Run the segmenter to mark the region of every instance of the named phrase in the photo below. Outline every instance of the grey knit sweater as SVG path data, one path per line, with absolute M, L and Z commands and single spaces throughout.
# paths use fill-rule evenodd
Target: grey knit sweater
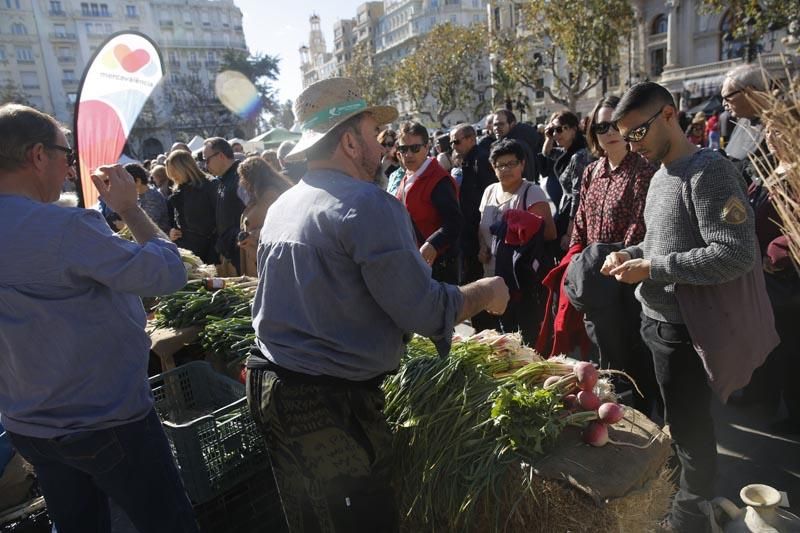
M 650 279 L 643 281 L 636 290 L 637 298 L 642 302 L 644 315 L 657 320 L 672 323 L 684 323 L 675 295 L 675 284 L 715 285 L 735 279 L 750 271 L 753 267 L 756 241 L 753 212 L 747 200 L 744 181 L 734 165 L 718 153 L 705 149 L 661 167 L 652 178 L 647 197 L 644 215 L 647 230 L 643 243 L 626 249 L 631 257 L 649 259 L 651 263 Z

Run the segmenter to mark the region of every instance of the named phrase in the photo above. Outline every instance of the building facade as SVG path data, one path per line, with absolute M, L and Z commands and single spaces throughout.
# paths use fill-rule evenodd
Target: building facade
M 726 38 L 731 22 L 729 13 L 711 14 L 701 12 L 698 0 L 631 0 L 635 21 L 635 28 L 631 35 L 622 37 L 618 64 L 609 66 L 605 84 L 607 94 L 621 94 L 629 86 L 640 81 L 655 81 L 665 86 L 674 94 L 682 109 L 687 110 L 719 93 L 725 72 L 744 61 L 748 46 L 747 42 Z M 487 7 L 491 31 L 507 31 L 520 25 L 519 9 L 524 0 L 492 0 Z M 781 53 L 787 52 L 781 43 L 786 30 L 780 30 L 763 37 L 760 42 L 751 44 L 759 53 L 758 59 L 769 69 L 782 70 Z M 543 90 L 520 89 L 529 105 L 527 120 L 542 123 L 554 112 L 564 108 L 562 104 L 552 101 Z M 603 84 L 599 83 L 577 101 L 574 111 L 583 114 L 589 113 L 603 93 Z M 553 84 L 553 76 L 543 72 L 541 85 Z
M 66 124 L 72 124 L 74 107 L 81 75 L 98 46 L 111 34 L 123 30 L 135 30 L 150 36 L 161 50 L 165 68 L 165 78 L 153 94 L 153 115 L 142 133 L 144 138 L 130 138 L 134 153 L 139 154 L 169 146 L 175 138 L 185 136 L 181 124 L 174 121 L 168 96 L 171 86 L 191 77 L 207 87 L 212 86 L 224 51 L 230 49 L 247 50 L 242 27 L 242 13 L 231 0 L 159 0 L 148 2 L 137 0 L 107 0 L 100 2 L 85 2 L 78 0 L 0 0 L 0 86 L 19 90 L 34 107 L 53 115 Z
M 378 64 L 395 64 L 414 51 L 419 39 L 437 26 L 448 22 L 458 26 L 485 25 L 487 20 L 487 0 L 386 0 L 382 2 L 369 2 L 359 5 L 356 18 L 339 20 L 334 24 L 334 50 L 330 54 L 325 47 L 319 17 L 312 14 L 310 22 L 309 44 L 300 47 L 303 88 L 317 81 L 333 76 L 342 76 L 352 56 L 353 47 L 365 41 L 369 44 L 371 60 Z M 483 101 L 483 94 L 479 91 L 470 109 L 454 112 L 447 116 L 444 121 L 447 125 L 474 120 L 474 111 Z M 402 117 L 406 119 L 421 119 L 416 110 L 407 102 L 400 100 L 395 102 Z M 478 66 L 474 74 L 480 84 L 489 85 L 489 66 L 487 57 L 486 63 Z M 429 124 L 434 128 L 440 125 Z

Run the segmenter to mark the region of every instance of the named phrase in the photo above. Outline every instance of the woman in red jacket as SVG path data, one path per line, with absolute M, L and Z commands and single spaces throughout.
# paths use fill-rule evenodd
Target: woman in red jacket
M 441 167 L 435 158 L 428 157 L 429 143 L 429 135 L 427 129 L 421 124 L 407 122 L 401 126 L 397 144 L 397 152 L 405 170 L 405 174 L 397 189 L 396 196 L 405 206 L 411 217 L 420 251 L 423 258 L 432 268 L 433 279 L 453 284 L 458 283 L 458 240 L 463 222 L 458 201 L 457 186 L 450 174 Z

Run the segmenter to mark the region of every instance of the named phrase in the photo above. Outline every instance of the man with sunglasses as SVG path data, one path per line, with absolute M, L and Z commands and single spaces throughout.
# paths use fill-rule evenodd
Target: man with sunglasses
M 397 145 L 398 154 L 406 173 L 397 188 L 396 197 L 401 201 L 408 211 L 414 226 L 421 255 L 427 264 L 431 265 L 433 278 L 439 281 L 458 284 L 458 243 L 463 224 L 463 219 L 458 200 L 457 186 L 453 178 L 438 162 L 436 158 L 428 156 L 429 138 L 427 130 L 422 124 L 408 122 L 401 125 Z
M 753 213 L 747 202 L 743 180 L 731 162 L 714 150 L 700 149 L 688 141 L 679 125 L 678 114 L 672 95 L 663 87 L 651 81 L 632 86 L 621 99 L 611 118 L 632 150 L 661 165 L 651 180 L 644 213 L 646 232 L 642 243 L 608 255 L 602 268 L 603 273 L 625 283 L 638 284 L 636 295 L 642 306 L 642 338 L 652 353 L 656 376 L 665 406 L 665 416 L 682 470 L 679 489 L 664 527 L 675 531 L 706 532 L 709 522 L 702 509 L 703 503 L 714 496 L 716 449 L 713 421 L 710 413 L 711 390 L 701 358 L 692 346 L 697 344 L 697 322 L 686 321 L 687 308 L 680 306 L 678 292 L 682 286 L 716 286 L 738 279 L 753 270 L 756 250 Z M 740 365 L 747 358 L 731 352 L 729 364 Z M 709 331 L 722 331 L 712 318 L 701 327 Z M 687 324 L 693 326 L 692 335 Z
M 237 169 L 240 162 L 235 159 L 233 150 L 228 141 L 220 137 L 214 137 L 204 141 L 202 156 L 208 172 L 217 178 L 217 200 L 215 212 L 217 237 L 216 250 L 220 255 L 220 263 L 217 268 L 220 275 L 225 276 L 236 276 L 240 271 L 240 254 L 236 239 L 239 232 L 241 216 L 244 210 L 244 203 L 239 196 L 239 178 Z
M 489 160 L 489 153 L 478 144 L 475 128 L 468 124 L 459 124 L 450 131 L 450 142 L 453 149 L 461 158 L 462 179 L 459 191 L 459 201 L 464 223 L 460 241 L 462 258 L 461 284 L 474 281 L 483 277 L 483 267 L 477 256 L 480 250 L 478 233 L 481 215 L 479 208 L 485 190 L 490 184 L 498 182 Z
M 0 263 L 0 414 L 14 447 L 33 465 L 51 518 L 59 532 L 111 532 L 109 498 L 124 510 L 140 533 L 199 531 L 154 404 L 147 376 L 150 339 L 144 330 L 146 318 L 140 297 L 172 293 L 186 284 L 186 272 L 177 249 L 139 207 L 134 179 L 120 166 L 99 167 L 91 177 L 103 200 L 123 219 L 137 241 L 133 243 L 115 236 L 96 210 L 54 206 L 66 177 L 74 175 L 74 155 L 59 124 L 52 117 L 25 106 L 9 104 L 0 108 L 0 244 L 5 258 Z

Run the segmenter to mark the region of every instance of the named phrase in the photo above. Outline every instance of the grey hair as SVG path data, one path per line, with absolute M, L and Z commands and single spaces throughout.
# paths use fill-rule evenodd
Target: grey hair
M 750 87 L 759 91 L 767 91 L 767 86 L 765 74 L 758 65 L 743 64 L 729 71 L 726 75 L 726 79 L 730 79 L 736 88 L 740 89 Z
M 3 142 L 0 146 L 0 170 L 7 171 L 16 170 L 24 166 L 28 150 L 37 144 L 50 145 L 55 144 L 58 130 L 66 130 L 52 117 L 33 108 L 17 104 L 5 104 L 0 109 L 0 138 Z

